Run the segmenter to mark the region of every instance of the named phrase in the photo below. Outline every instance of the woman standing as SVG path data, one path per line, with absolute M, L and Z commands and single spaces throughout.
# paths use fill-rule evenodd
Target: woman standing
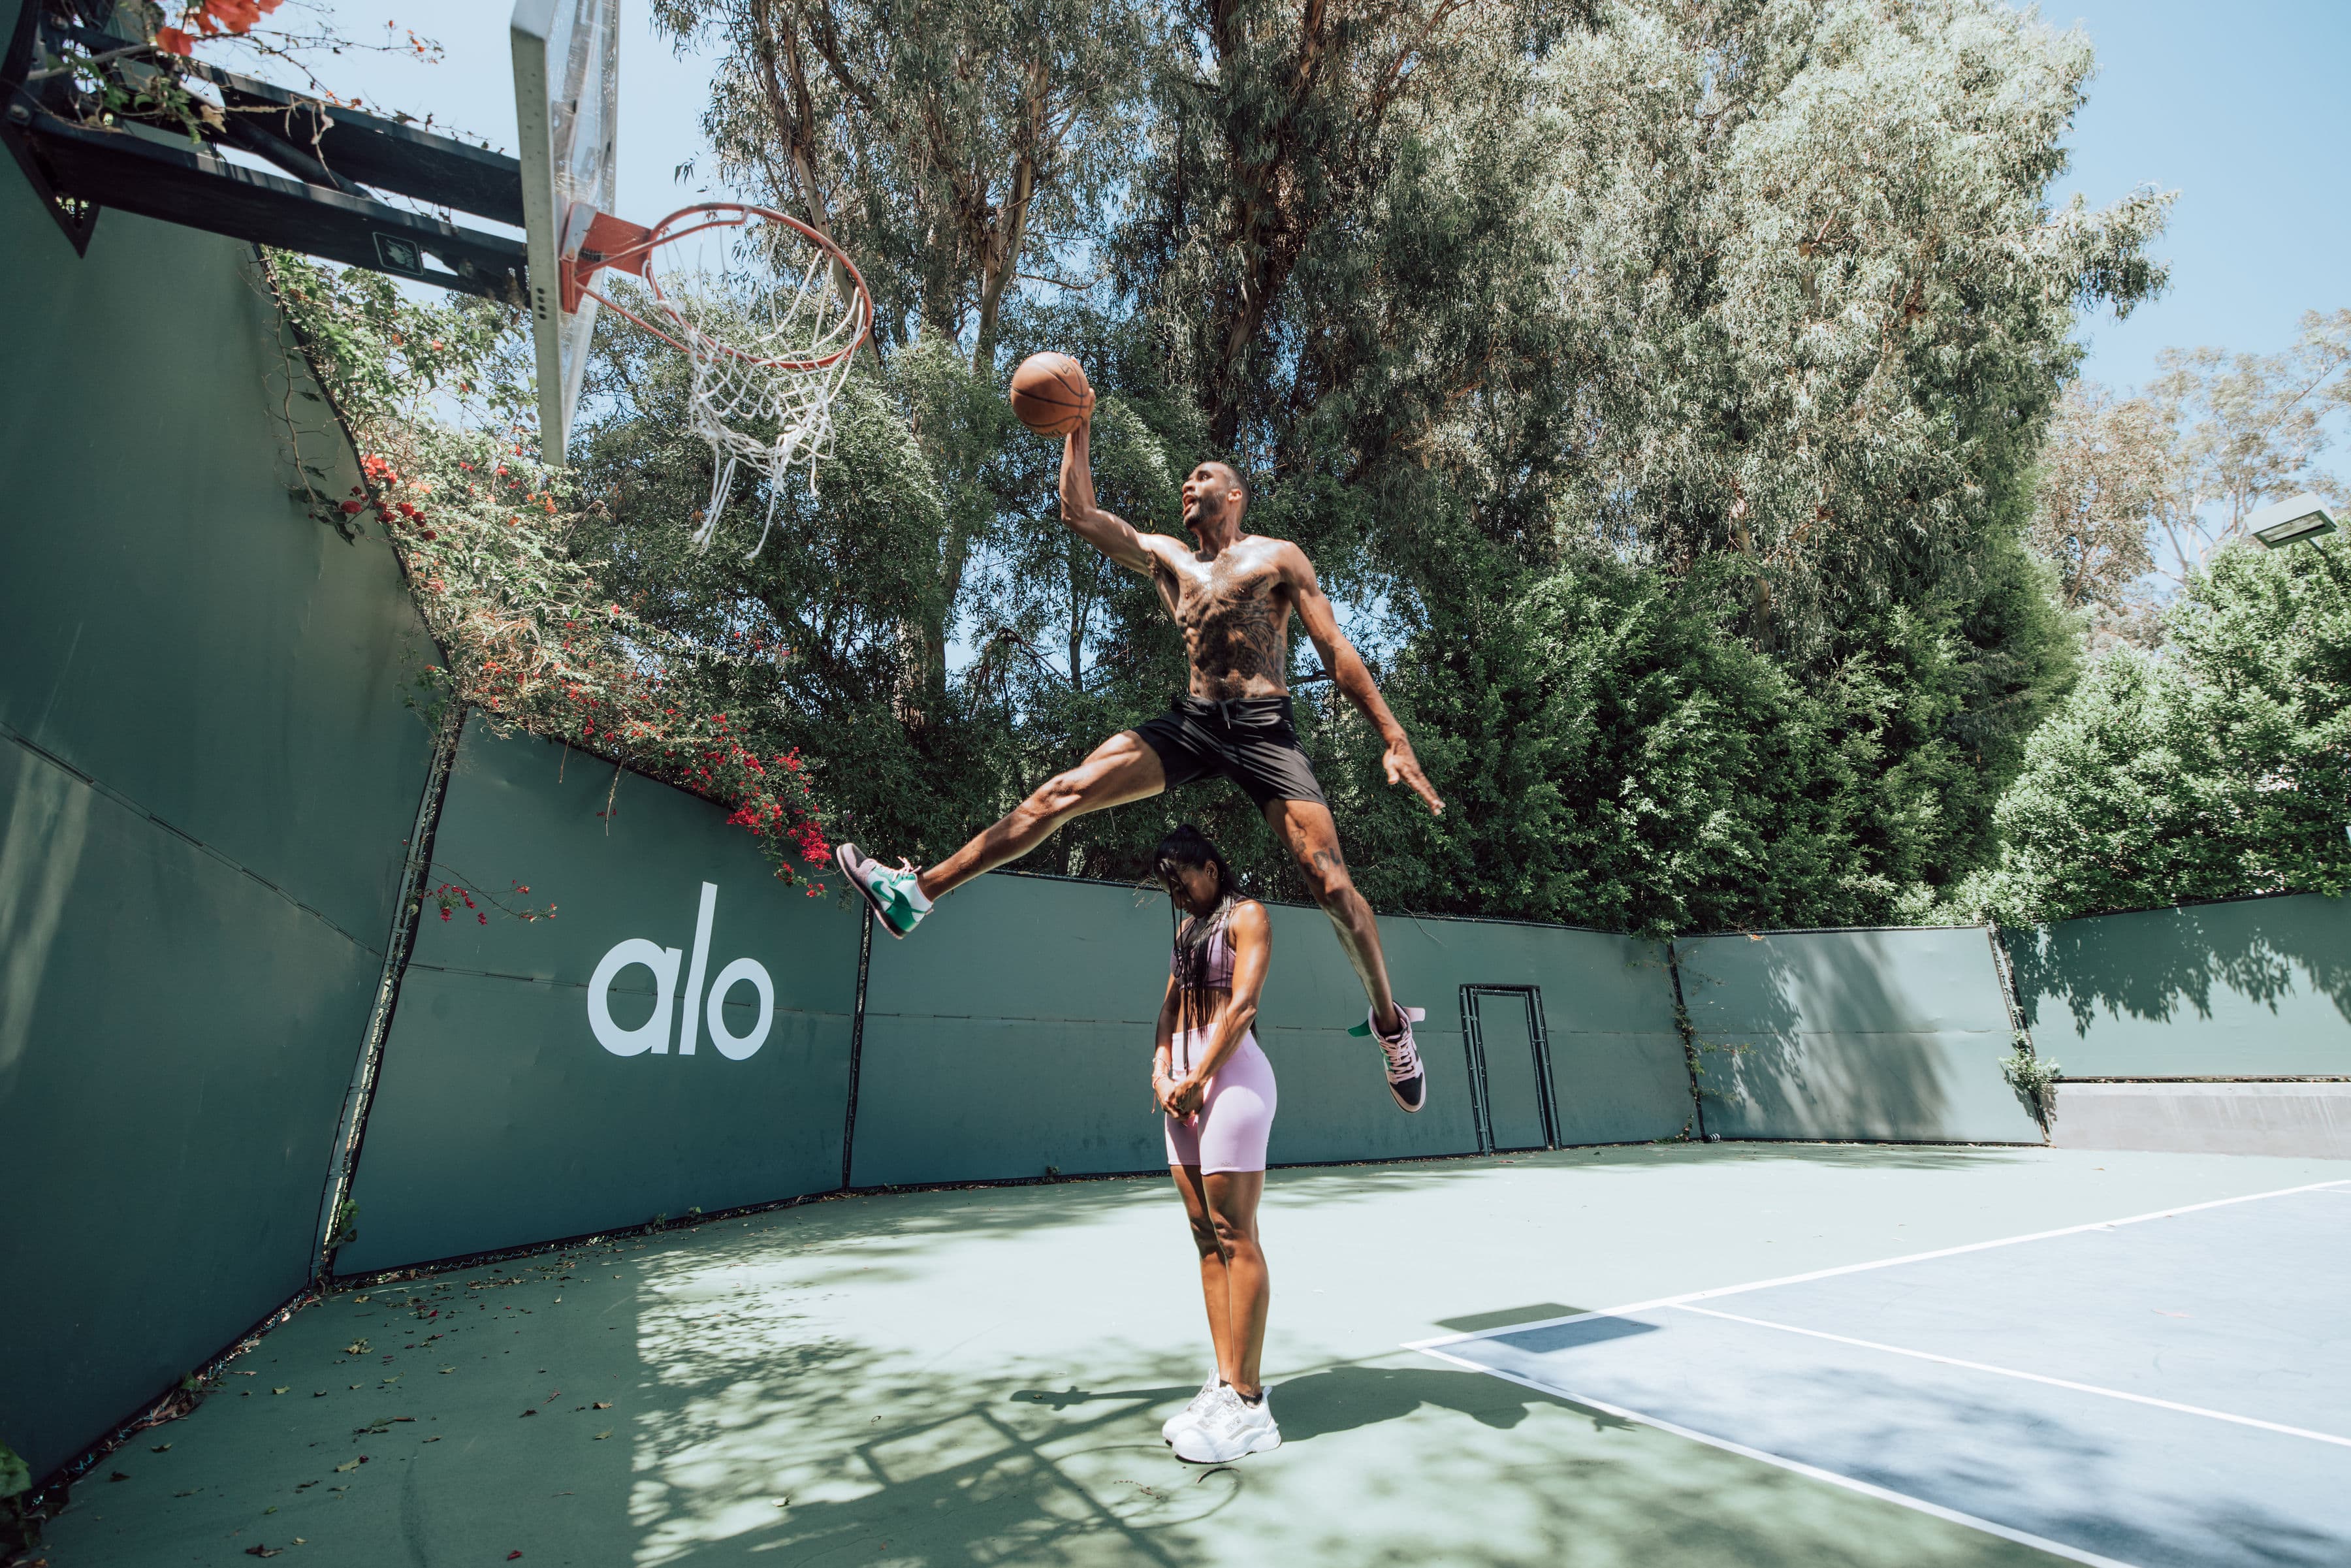
M 1270 957 L 1270 921 L 1261 904 L 1239 896 L 1236 880 L 1217 849 L 1189 823 L 1172 832 L 1155 851 L 1154 873 L 1186 918 L 1178 929 L 1166 993 L 1157 1022 L 1152 1091 L 1162 1112 L 1170 1171 L 1183 1198 L 1198 1254 L 1205 1303 L 1218 1368 L 1186 1408 L 1164 1425 L 1163 1435 L 1185 1460 L 1217 1464 L 1278 1447 L 1281 1440 L 1259 1375 L 1269 1305 L 1270 1280 L 1257 1229 L 1269 1135 L 1276 1107 L 1274 1074 L 1251 1030 Z

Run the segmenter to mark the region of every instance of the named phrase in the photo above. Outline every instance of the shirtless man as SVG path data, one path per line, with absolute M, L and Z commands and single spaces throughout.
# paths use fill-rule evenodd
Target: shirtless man
M 1437 813 L 1444 807 L 1363 662 L 1341 631 L 1309 559 L 1291 542 L 1242 532 L 1248 487 L 1229 465 L 1204 461 L 1182 486 L 1183 521 L 1199 542 L 1195 551 L 1170 536 L 1143 532 L 1096 506 L 1089 457 L 1090 425 L 1082 422 L 1066 435 L 1060 481 L 1062 520 L 1116 563 L 1150 577 L 1185 636 L 1190 665 L 1189 689 L 1164 714 L 1105 741 L 1077 767 L 1047 781 L 1005 818 L 929 870 L 888 869 L 847 842 L 836 849 L 837 863 L 893 938 L 910 934 L 938 898 L 970 879 L 1029 852 L 1073 817 L 1138 800 L 1210 774 L 1230 779 L 1247 792 L 1295 858 L 1370 998 L 1368 1030 L 1383 1047 L 1391 1094 L 1405 1112 L 1418 1112 L 1426 1103 L 1426 1082 L 1410 1027 L 1421 1009 L 1399 1008 L 1391 991 L 1374 918 L 1346 871 L 1331 811 L 1295 736 L 1285 679 L 1287 622 L 1293 609 L 1339 686 L 1384 737 L 1386 779 L 1410 787 Z

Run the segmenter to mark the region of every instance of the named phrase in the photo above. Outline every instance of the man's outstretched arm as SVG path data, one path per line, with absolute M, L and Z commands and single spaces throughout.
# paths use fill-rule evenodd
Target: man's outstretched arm
M 1091 472 L 1088 422 L 1082 422 L 1066 434 L 1059 484 L 1063 522 L 1116 563 L 1146 575 L 1153 570 L 1154 556 L 1143 535 L 1127 521 L 1097 507 Z
M 1384 763 L 1388 783 L 1409 786 L 1436 815 L 1443 813 L 1444 804 L 1421 768 L 1406 733 L 1385 703 L 1363 660 L 1337 625 L 1334 611 L 1321 589 L 1311 561 L 1294 546 L 1285 546 L 1282 552 L 1284 572 L 1304 629 L 1337 685 L 1380 732 L 1385 746 Z

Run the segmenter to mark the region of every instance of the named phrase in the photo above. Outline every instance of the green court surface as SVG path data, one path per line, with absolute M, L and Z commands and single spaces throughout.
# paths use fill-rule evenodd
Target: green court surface
M 1276 1291 L 1266 1370 L 1285 1446 L 1219 1470 L 1184 1466 L 1160 1443 L 1155 1426 L 1189 1396 L 1207 1364 L 1194 1265 L 1178 1203 L 1165 1177 L 848 1197 L 346 1292 L 298 1313 L 227 1366 L 223 1388 L 188 1418 L 142 1435 L 83 1479 L 47 1540 L 52 1568 L 237 1563 L 256 1545 L 316 1564 L 998 1563 L 1983 1564 L 2056 1561 L 2032 1546 L 1402 1348 L 1407 1342 L 2351 1178 L 2351 1163 L 1990 1147 L 1657 1144 L 1424 1164 L 1274 1171 L 1262 1226 Z M 154 1279 L 153 1310 L 171 1311 L 169 1273 Z

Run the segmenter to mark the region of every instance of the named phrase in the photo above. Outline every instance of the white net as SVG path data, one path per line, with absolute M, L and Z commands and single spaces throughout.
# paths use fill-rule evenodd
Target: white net
M 816 465 L 831 455 L 833 405 L 870 322 L 871 302 L 851 269 L 783 220 L 755 212 L 693 224 L 691 214 L 665 221 L 664 229 L 686 218 L 687 231 L 705 236 L 704 246 L 665 246 L 648 256 L 647 277 L 661 315 L 646 324 L 660 329 L 691 359 L 690 408 L 693 429 L 715 453 L 713 489 L 693 537 L 697 551 L 706 551 L 714 540 L 740 468 L 747 465 L 766 480 L 767 511 L 752 557 L 764 547 L 789 468 L 805 463 L 810 494 L 816 491 Z M 783 268 L 798 265 L 797 280 Z

